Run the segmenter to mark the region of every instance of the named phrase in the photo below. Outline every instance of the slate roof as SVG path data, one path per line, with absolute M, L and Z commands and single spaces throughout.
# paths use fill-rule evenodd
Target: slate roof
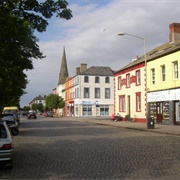
M 99 66 L 93 66 L 89 68 L 80 73 L 80 75 L 86 75 L 101 76 L 114 76 L 114 74 L 113 70 L 109 67 Z
M 146 53 L 146 62 L 159 58 L 172 53 L 180 50 L 180 40 L 178 40 L 174 42 L 169 42 L 159 46 L 150 51 L 151 52 Z M 117 73 L 128 68 L 141 63 L 144 62 L 145 62 L 144 55 L 142 56 L 135 61 L 133 62 L 131 62 L 114 73 Z

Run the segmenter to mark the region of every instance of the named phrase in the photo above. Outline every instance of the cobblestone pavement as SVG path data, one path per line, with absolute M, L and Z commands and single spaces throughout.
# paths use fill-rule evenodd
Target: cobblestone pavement
M 136 179 L 141 180 L 159 180 L 170 179 L 175 180 L 180 178 L 180 137 L 176 136 L 155 133 L 107 126 L 74 121 L 69 119 L 68 120 L 64 120 L 56 118 L 39 118 L 36 120 L 22 120 L 19 136 L 14 136 L 15 145 L 13 169 L 11 170 L 0 167 L 0 179 L 83 179 L 113 179 L 132 180 Z

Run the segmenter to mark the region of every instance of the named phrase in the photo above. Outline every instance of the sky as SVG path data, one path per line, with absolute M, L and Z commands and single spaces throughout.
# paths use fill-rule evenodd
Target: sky
M 55 17 L 48 21 L 49 25 L 45 33 L 34 33 L 39 39 L 38 45 L 45 56 L 47 57 L 41 60 L 33 60 L 34 70 L 25 71 L 29 82 L 25 90 L 27 93 L 20 98 L 20 107 L 28 106 L 31 101 L 36 97 L 40 95 L 49 95 L 57 86 L 62 58 L 63 48 L 65 48 L 69 77 L 72 77 L 76 75 L 76 67 L 79 67 L 81 63 L 86 63 L 88 68 L 92 66 L 107 66 L 116 71 L 132 61 L 137 56 L 141 57 L 144 52 L 144 41 L 141 39 L 133 37 L 128 35 L 124 36 L 118 36 L 118 33 L 127 33 L 141 37 L 146 39 L 146 53 L 160 45 L 169 41 L 169 25 L 172 23 L 180 23 L 180 1 L 166 0 L 84 0 L 67 0 L 68 6 L 72 11 L 73 18 L 69 20 L 60 19 Z

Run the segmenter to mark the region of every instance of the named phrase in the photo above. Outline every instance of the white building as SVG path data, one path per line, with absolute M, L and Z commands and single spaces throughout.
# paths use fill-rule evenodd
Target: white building
M 86 116 L 111 116 L 114 112 L 114 76 L 113 72 L 110 67 L 98 66 L 93 66 L 87 69 L 87 64 L 81 64 L 81 67 L 76 69 L 76 73 L 78 74 L 69 80 L 74 83 L 73 84 L 73 85 L 66 86 L 66 93 L 71 93 L 66 95 L 66 116 L 71 115 L 79 117 Z M 68 86 L 68 90 L 67 92 L 67 88 Z

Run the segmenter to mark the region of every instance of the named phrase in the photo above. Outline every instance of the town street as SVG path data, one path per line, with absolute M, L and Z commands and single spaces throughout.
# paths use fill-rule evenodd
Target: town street
M 78 122 L 73 120 L 62 118 L 50 118 L 39 117 L 36 119 L 31 119 L 21 118 L 20 133 L 16 136 L 14 136 L 14 146 L 15 144 L 13 169 L 0 168 L 0 179 L 123 179 L 139 179 L 143 180 L 150 179 L 156 179 L 160 180 L 169 179 L 178 180 L 180 176 L 180 137 L 150 132 L 127 129 L 87 123 Z

